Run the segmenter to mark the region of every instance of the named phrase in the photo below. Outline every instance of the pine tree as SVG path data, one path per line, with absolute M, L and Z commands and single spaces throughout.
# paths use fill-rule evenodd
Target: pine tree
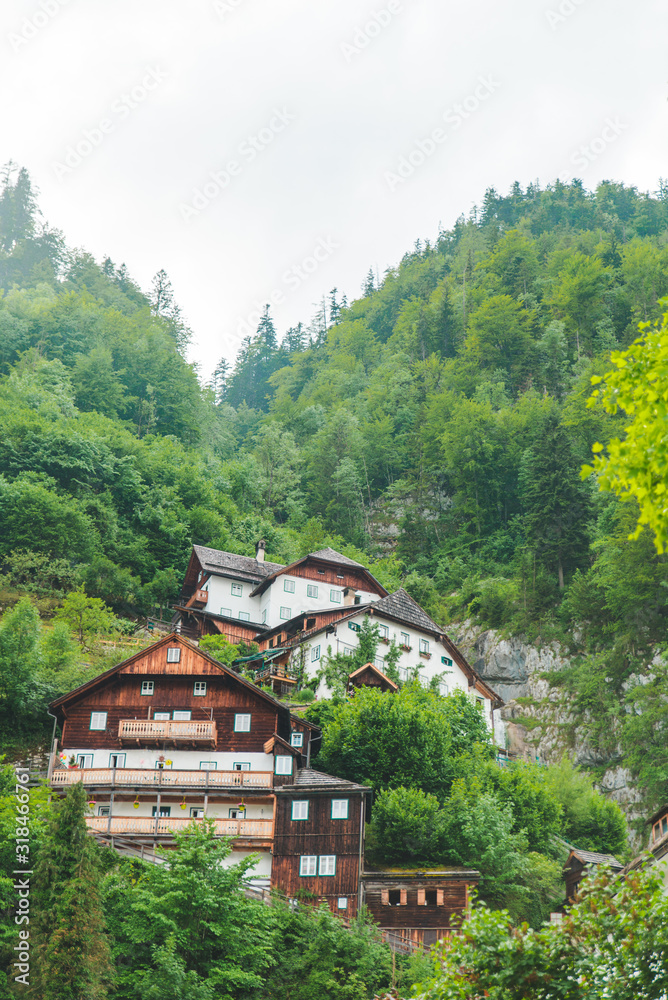
M 211 385 L 214 395 L 214 400 L 216 405 L 220 405 L 225 399 L 227 384 L 229 379 L 230 371 L 229 363 L 225 358 L 221 358 L 212 375 Z
M 30 996 L 38 1000 L 105 1000 L 112 977 L 111 953 L 106 933 L 105 920 L 99 895 L 100 871 L 97 846 L 88 834 L 85 821 L 86 793 L 82 783 L 76 783 L 53 808 L 34 876 L 34 919 L 35 964 L 31 977 Z
M 362 291 L 364 296 L 369 296 L 374 292 L 375 288 L 375 279 L 374 272 L 372 267 L 370 267 L 368 272 L 364 283 L 362 287 Z

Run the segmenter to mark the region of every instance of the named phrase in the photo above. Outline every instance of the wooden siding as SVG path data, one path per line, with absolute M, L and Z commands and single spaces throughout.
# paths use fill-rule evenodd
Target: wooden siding
M 345 915 L 354 916 L 357 911 L 358 876 L 359 872 L 357 855 L 349 855 L 337 856 L 335 876 L 299 876 L 300 856 L 277 855 L 274 841 L 272 864 L 271 887 L 279 889 L 292 899 L 299 895 L 311 894 L 313 904 L 321 900 L 326 901 L 333 911 L 337 910 L 336 902 L 338 897 L 345 896 L 349 898 L 349 908 Z M 328 850 L 322 853 L 330 854 L 335 852 Z
M 319 561 L 308 561 L 302 565 L 287 569 L 283 575 L 308 579 L 335 587 L 342 588 L 346 587 L 371 593 L 377 593 L 381 598 L 386 593 L 381 587 L 372 581 L 362 568 L 358 569 L 348 566 L 340 565 L 332 565 L 324 567 Z M 324 568 L 324 574 L 318 571 Z
M 258 644 L 261 651 L 266 651 L 269 647 L 270 639 L 273 644 L 273 648 L 303 642 L 311 636 L 316 634 L 329 625 L 337 622 L 342 618 L 355 612 L 355 608 L 347 606 L 324 612 L 318 611 L 306 612 L 294 618 L 303 617 L 305 623 L 307 619 L 315 619 L 315 625 L 310 629 L 297 632 L 288 637 L 285 626 L 278 627 L 265 635 L 256 636 L 255 640 Z M 281 660 L 275 660 L 274 662 L 281 662 Z
M 393 930 L 404 929 L 415 930 L 434 929 L 445 930 L 449 928 L 451 916 L 464 910 L 468 900 L 468 887 L 475 883 L 468 880 L 448 879 L 402 880 L 398 872 L 395 881 L 376 882 L 371 878 L 364 879 L 364 901 L 374 920 L 383 928 Z M 402 904 L 388 905 L 389 892 L 394 890 L 402 893 Z M 425 899 L 425 892 L 437 891 L 437 905 L 426 905 L 421 901 Z
M 175 710 L 192 710 L 192 722 L 214 722 L 217 732 L 216 751 L 263 752 L 263 745 L 277 730 L 281 736 L 289 741 L 289 714 L 262 697 L 260 693 L 213 668 L 210 672 L 203 669 L 211 665 L 202 659 L 178 664 L 157 663 L 155 659 L 148 657 L 142 661 L 132 664 L 110 677 L 106 683 L 82 696 L 80 700 L 63 708 L 65 716 L 62 745 L 66 748 L 120 748 L 119 724 L 127 720 L 147 720 L 157 712 L 171 712 Z M 234 732 L 234 714 L 251 714 L 251 732 Z M 107 728 L 101 731 L 89 730 L 92 712 L 107 712 Z M 196 677 L 207 678 L 206 696 L 194 696 L 194 681 Z M 141 681 L 148 676 L 154 680 L 154 695 L 141 695 Z M 186 676 L 166 673 L 165 667 L 182 667 L 189 671 Z M 123 739 L 123 746 L 130 746 L 130 741 Z M 163 672 L 157 673 L 158 665 Z

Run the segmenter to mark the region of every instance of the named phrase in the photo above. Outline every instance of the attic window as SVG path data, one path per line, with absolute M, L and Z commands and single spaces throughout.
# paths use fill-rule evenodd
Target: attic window
M 337 573 L 337 579 L 343 579 L 345 578 L 343 573 Z
M 141 695 L 153 695 L 154 691 L 154 681 L 143 681 L 141 685 Z
M 316 622 L 316 618 L 308 618 L 307 617 L 305 626 L 307 630 L 308 629 L 315 627 Z
M 205 696 L 207 691 L 207 682 L 203 681 L 195 681 L 194 684 L 194 692 L 193 692 L 195 696 Z
M 325 570 L 323 569 L 318 569 L 318 573 L 321 575 L 325 575 Z
M 442 656 L 441 659 L 441 663 L 447 666 L 451 666 L 454 664 L 453 663 L 452 659 L 444 656 Z
M 167 652 L 167 663 L 176 663 L 180 662 L 181 655 L 181 651 L 180 647 L 168 647 Z
M 298 732 L 292 732 L 291 737 L 291 746 L 297 748 L 303 748 L 303 734 Z
M 91 713 L 90 726 L 90 730 L 97 730 L 101 731 L 106 730 L 107 724 L 107 713 L 105 712 Z

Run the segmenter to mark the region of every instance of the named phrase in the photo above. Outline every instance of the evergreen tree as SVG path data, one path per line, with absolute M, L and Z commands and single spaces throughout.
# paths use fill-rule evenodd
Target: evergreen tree
M 101 873 L 97 846 L 88 833 L 85 822 L 86 792 L 82 783 L 75 783 L 68 791 L 66 797 L 54 805 L 34 875 L 34 923 L 35 959 L 29 995 L 37 1000 L 103 1000 L 107 997 L 112 975 L 111 957 L 99 891 Z
M 375 288 L 375 278 L 374 274 L 373 267 L 370 267 L 362 287 L 362 292 L 365 297 L 370 295 L 374 292 Z

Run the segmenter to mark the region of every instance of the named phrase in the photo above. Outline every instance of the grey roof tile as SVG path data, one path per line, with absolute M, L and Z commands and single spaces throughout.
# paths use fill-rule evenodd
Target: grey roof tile
M 593 864 L 606 864 L 621 869 L 623 866 L 615 857 L 609 854 L 605 854 L 578 849 L 574 847 L 573 852 L 582 862 Z
M 278 564 L 271 562 L 259 562 L 254 558 L 198 545 L 194 545 L 193 548 L 197 555 L 203 568 L 208 572 L 221 575 L 234 575 L 240 578 L 245 578 L 254 582 L 258 582 L 283 568 L 282 564 Z
M 371 606 L 379 612 L 384 612 L 420 629 L 443 634 L 442 627 L 435 623 L 417 603 L 403 588 L 399 589 Z
M 365 786 L 317 771 L 311 768 L 301 768 L 298 773 L 292 787 L 314 787 L 346 789 L 350 791 L 357 790 L 366 790 Z
M 310 556 L 326 560 L 343 565 L 351 566 L 366 569 L 363 565 L 343 555 L 330 547 L 328 547 L 309 554 Z

